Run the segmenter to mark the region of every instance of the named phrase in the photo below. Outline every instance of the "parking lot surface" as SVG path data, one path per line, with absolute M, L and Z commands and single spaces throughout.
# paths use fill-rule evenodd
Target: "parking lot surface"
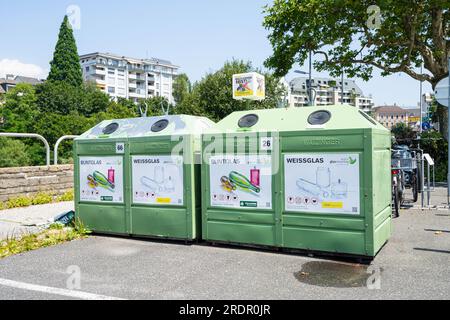
M 96 236 L 11 257 L 0 260 L 0 299 L 107 299 L 111 298 L 132 299 L 450 299 L 450 211 L 408 209 L 403 211 L 400 218 L 394 220 L 394 232 L 391 239 L 372 262 L 370 266 L 302 255 L 281 253 L 232 247 L 217 247 L 206 245 L 188 245 L 155 241 Z

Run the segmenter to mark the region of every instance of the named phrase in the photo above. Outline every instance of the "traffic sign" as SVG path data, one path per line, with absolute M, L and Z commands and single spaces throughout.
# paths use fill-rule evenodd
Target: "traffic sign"
M 438 82 L 438 83 L 435 88 L 435 97 L 438 103 L 444 106 L 448 107 L 449 105 L 449 78 L 447 77 Z
M 431 126 L 429 122 L 423 122 L 422 125 L 422 130 L 425 131 L 429 130 L 431 127 Z

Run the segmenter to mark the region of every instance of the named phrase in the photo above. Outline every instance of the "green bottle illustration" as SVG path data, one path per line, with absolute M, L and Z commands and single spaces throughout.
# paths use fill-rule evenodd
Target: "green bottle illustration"
M 240 188 L 247 189 L 255 192 L 257 193 L 261 192 L 259 187 L 254 185 L 243 175 L 235 171 L 231 171 L 233 172 L 230 172 L 229 177 L 230 181 Z

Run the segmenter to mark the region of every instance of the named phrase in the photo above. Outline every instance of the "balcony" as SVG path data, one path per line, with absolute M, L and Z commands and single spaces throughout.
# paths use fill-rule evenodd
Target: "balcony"
M 140 98 L 145 97 L 145 90 L 139 89 L 130 89 L 129 92 L 129 96 L 132 97 L 138 97 Z
M 132 72 L 133 71 L 145 72 L 145 69 L 143 65 L 135 64 L 128 64 L 128 70 Z
M 105 69 L 95 68 L 94 70 L 94 74 L 97 75 L 106 75 L 106 71 Z

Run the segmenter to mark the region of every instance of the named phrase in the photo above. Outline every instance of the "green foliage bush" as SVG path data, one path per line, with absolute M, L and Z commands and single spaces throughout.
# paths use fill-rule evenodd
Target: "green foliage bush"
M 14 197 L 9 199 L 6 203 L 6 208 L 11 208 L 26 207 L 32 205 L 32 200 L 30 197 L 26 196 L 17 196 L 19 197 Z
M 46 204 L 54 202 L 58 202 L 73 201 L 74 197 L 74 190 L 70 189 L 63 194 L 59 196 L 55 196 L 54 192 L 40 192 L 33 196 L 20 196 L 11 198 L 5 202 L 0 202 L 0 210 L 23 207 L 27 207 L 33 205 L 39 205 Z
M 31 160 L 29 155 L 26 149 L 26 145 L 22 142 L 18 140 L 15 140 L 10 138 L 0 137 L 0 167 L 12 167 L 27 166 L 31 164 Z
M 31 198 L 31 201 L 32 205 L 36 205 L 45 204 L 53 202 L 54 194 L 52 193 L 48 193 L 40 192 Z
M 72 189 L 66 192 L 62 195 L 57 197 L 57 202 L 61 202 L 72 201 L 74 200 L 74 190 Z

